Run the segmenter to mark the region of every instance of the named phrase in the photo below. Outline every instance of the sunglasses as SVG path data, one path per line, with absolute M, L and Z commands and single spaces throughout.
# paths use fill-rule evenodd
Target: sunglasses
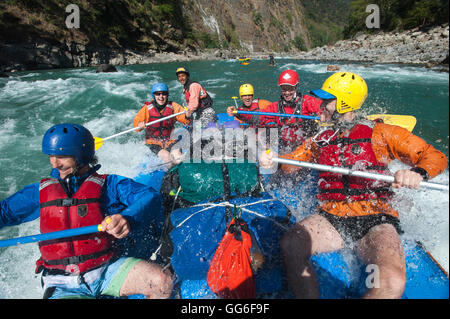
M 287 92 L 291 92 L 296 90 L 296 87 L 294 86 L 281 86 L 280 89 L 281 87 L 281 91 Z
M 154 95 L 157 96 L 161 95 L 166 96 L 168 95 L 168 92 L 155 92 Z

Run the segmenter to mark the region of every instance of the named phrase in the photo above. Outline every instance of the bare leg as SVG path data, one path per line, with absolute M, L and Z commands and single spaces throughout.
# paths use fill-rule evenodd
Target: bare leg
M 171 163 L 172 161 L 170 155 L 170 154 L 167 150 L 163 149 L 159 151 L 157 155 L 158 155 L 158 157 L 162 159 L 165 163 Z M 170 166 L 173 166 L 171 165 L 167 164 Z
M 400 238 L 392 225 L 388 224 L 382 224 L 372 228 L 358 243 L 357 251 L 364 262 L 368 265 L 374 265 L 374 269 L 377 273 L 375 277 L 377 282 L 372 283 L 370 289 L 363 298 L 401 298 L 403 293 L 406 280 L 406 270 L 404 253 Z
M 338 250 L 344 247 L 344 242 L 340 235 L 327 219 L 317 214 L 308 217 L 295 226 L 284 235 L 281 242 L 281 246 L 284 257 L 284 261 L 286 269 L 288 282 L 291 290 L 294 294 L 295 298 L 304 298 L 309 299 L 318 298 L 319 293 L 317 277 L 313 268 L 309 261 L 310 257 L 315 254 Z
M 169 271 L 163 271 L 162 267 L 158 265 L 144 261 L 140 261 L 134 265 L 134 266 L 129 273 L 120 290 L 120 296 L 126 296 L 136 294 L 143 294 L 152 299 L 165 299 L 170 297 L 172 292 L 173 284 L 172 276 Z

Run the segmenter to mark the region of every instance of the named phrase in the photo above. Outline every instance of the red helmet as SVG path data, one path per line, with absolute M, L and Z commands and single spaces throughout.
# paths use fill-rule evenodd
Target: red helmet
M 299 77 L 296 71 L 292 70 L 284 70 L 280 75 L 278 82 L 278 86 L 284 85 L 288 85 L 295 86 L 298 84 L 299 84 Z

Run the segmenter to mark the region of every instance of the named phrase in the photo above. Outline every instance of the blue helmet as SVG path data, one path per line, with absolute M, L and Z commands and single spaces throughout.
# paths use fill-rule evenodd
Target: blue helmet
M 50 155 L 57 155 L 74 156 L 79 167 L 87 166 L 93 158 L 95 153 L 95 144 L 94 139 L 90 131 L 83 126 L 76 124 L 64 123 L 55 125 L 48 129 L 43 138 L 42 143 L 42 153 Z
M 155 99 L 154 93 L 157 92 L 167 92 L 167 94 L 169 94 L 169 90 L 167 85 L 164 83 L 155 83 L 152 87 L 152 94 L 154 101 Z

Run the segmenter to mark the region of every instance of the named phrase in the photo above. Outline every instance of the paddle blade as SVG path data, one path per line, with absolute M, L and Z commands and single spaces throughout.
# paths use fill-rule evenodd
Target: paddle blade
M 415 117 L 414 116 L 406 115 L 402 115 L 380 114 L 372 114 L 374 115 L 369 115 L 368 114 L 367 119 L 372 120 L 381 119 L 384 123 L 399 126 L 404 128 L 411 132 L 412 132 L 415 126 L 417 121 Z
M 98 137 L 94 137 L 95 147 L 95 151 L 96 151 L 101 147 L 103 143 L 103 139 Z

